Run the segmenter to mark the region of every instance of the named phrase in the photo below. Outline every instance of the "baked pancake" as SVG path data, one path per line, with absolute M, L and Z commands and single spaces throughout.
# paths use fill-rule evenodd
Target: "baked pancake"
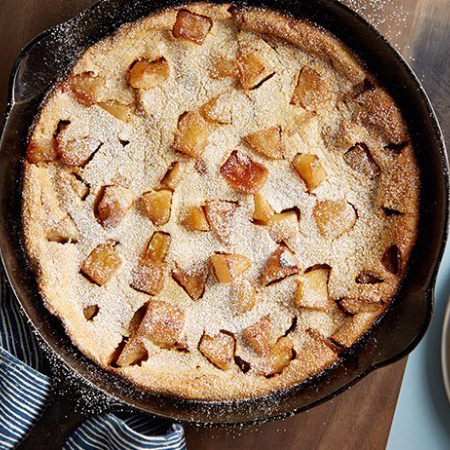
M 419 172 L 406 125 L 393 99 L 355 55 L 331 34 L 313 24 L 265 10 L 199 3 L 163 11 L 124 26 L 85 51 L 67 76 L 49 92 L 31 128 L 24 167 L 23 198 L 23 228 L 26 248 L 45 306 L 60 319 L 75 345 L 102 367 L 132 381 L 145 390 L 193 399 L 230 400 L 258 397 L 293 386 L 339 362 L 340 356 L 364 335 L 384 312 L 400 287 L 417 234 L 420 189 Z

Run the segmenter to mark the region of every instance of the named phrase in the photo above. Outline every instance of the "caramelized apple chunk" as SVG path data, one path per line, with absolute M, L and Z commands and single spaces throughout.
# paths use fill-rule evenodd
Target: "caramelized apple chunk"
M 96 102 L 102 82 L 100 78 L 94 76 L 92 73 L 87 72 L 81 74 L 75 75 L 69 78 L 67 82 L 68 87 L 74 95 L 78 102 L 87 107 L 94 105 Z
M 257 294 L 255 289 L 253 285 L 247 280 L 242 280 L 232 286 L 231 296 L 234 301 L 235 308 L 237 315 L 243 314 L 253 309 L 257 302 Z
M 68 166 L 77 167 L 83 167 L 91 160 L 93 156 L 100 148 L 102 144 L 99 140 L 91 136 L 75 136 L 71 134 L 73 130 L 73 125 L 69 125 L 63 128 L 55 137 L 56 149 L 57 155 L 60 162 Z
M 356 221 L 356 213 L 354 207 L 345 200 L 331 201 L 333 200 L 323 200 L 316 203 L 313 212 L 314 219 L 321 235 L 326 238 L 331 239 L 335 239 L 347 232 L 353 227 Z
M 318 156 L 313 154 L 297 154 L 294 159 L 292 163 L 294 168 L 300 177 L 304 182 L 308 190 L 311 191 L 319 186 L 326 178 L 327 174 L 320 161 Z
M 148 352 L 144 344 L 140 338 L 133 338 L 126 342 L 121 352 L 115 363 L 119 367 L 127 367 L 131 366 L 148 359 Z
M 168 62 L 163 56 L 153 61 L 145 60 L 139 60 L 134 63 L 129 70 L 128 79 L 129 84 L 132 88 L 139 89 L 150 89 L 161 85 L 169 76 L 170 71 Z
M 290 104 L 299 105 L 307 110 L 316 112 L 324 107 L 332 99 L 332 92 L 329 83 L 319 72 L 312 68 L 306 66 L 302 68 L 299 74 L 297 85 L 293 93 Z
M 31 141 L 28 144 L 26 153 L 26 157 L 28 162 L 34 164 L 38 164 L 38 163 L 55 161 L 58 157 L 56 149 L 55 141 L 53 137 L 45 137 L 39 138 L 33 137 Z
M 204 292 L 209 273 L 209 264 L 203 264 L 199 265 L 196 265 L 186 270 L 181 268 L 177 264 L 171 275 L 186 292 L 193 301 L 197 300 L 202 297 Z
M 233 337 L 225 333 L 221 332 L 215 336 L 210 336 L 206 334 L 203 335 L 199 345 L 200 352 L 215 366 L 222 370 L 229 370 L 232 366 L 234 361 L 235 341 Z
M 163 287 L 166 268 L 164 263 L 169 250 L 171 239 L 170 235 L 166 233 L 158 231 L 154 233 L 141 257 L 138 266 L 132 271 L 132 281 L 130 285 L 132 288 L 150 295 L 158 295 L 161 291 Z
M 287 337 L 282 336 L 270 350 L 265 366 L 263 370 L 263 374 L 268 377 L 282 372 L 289 364 L 295 355 L 292 341 Z
M 297 212 L 294 210 L 289 210 L 274 215 L 267 223 L 268 230 L 270 235 L 272 239 L 279 243 L 282 242 L 287 242 L 295 237 L 299 232 L 299 222 Z
M 271 159 L 282 159 L 283 155 L 283 147 L 281 133 L 281 127 L 277 126 L 276 126 L 260 130 L 244 137 L 244 141 L 249 148 Z
M 162 190 L 158 191 L 150 192 L 142 194 L 141 201 L 142 209 L 145 215 L 151 220 L 154 225 L 159 226 L 166 224 L 169 221 L 171 213 L 172 193 L 170 190 Z
M 372 156 L 367 146 L 363 143 L 359 143 L 352 147 L 344 154 L 343 158 L 346 164 L 354 170 L 372 179 L 376 177 L 380 174 L 380 169 L 378 165 Z
M 202 207 L 198 206 L 191 207 L 181 223 L 187 230 L 192 231 L 210 231 L 210 226 L 206 218 L 205 212 Z
M 215 200 L 206 201 L 205 210 L 206 217 L 212 231 L 216 236 L 220 240 L 224 243 L 229 243 L 231 237 L 234 215 L 238 205 L 234 202 Z
M 125 217 L 133 202 L 133 196 L 130 190 L 121 186 L 115 185 L 111 185 L 105 187 L 102 191 L 96 207 L 96 211 L 95 211 L 98 221 L 106 228 L 112 228 L 118 226 Z
M 243 255 L 233 254 L 220 254 L 216 253 L 211 256 L 212 266 L 213 264 L 214 273 L 216 277 L 219 282 L 224 283 L 230 282 L 235 280 L 246 271 L 251 267 L 251 263 L 247 257 Z
M 246 43 L 241 42 L 239 45 L 236 56 L 237 60 L 238 77 L 244 90 L 247 91 L 257 87 L 274 73 L 272 66 L 264 59 L 262 53 L 257 50 Z
M 254 195 L 254 205 L 253 220 L 260 223 L 265 224 L 273 217 L 275 213 L 273 209 L 267 201 L 262 194 L 258 193 Z
M 87 277 L 100 286 L 106 284 L 119 267 L 121 264 L 121 260 L 118 254 L 117 250 L 113 244 L 107 243 L 105 244 L 99 244 L 89 255 L 83 263 L 81 267 L 81 270 Z
M 174 305 L 161 301 L 151 300 L 148 305 L 147 311 L 136 335 L 148 338 L 156 345 L 162 348 L 168 349 L 174 347 L 179 340 L 184 326 L 184 311 Z
M 299 271 L 298 263 L 295 257 L 286 246 L 280 244 L 267 261 L 260 278 L 262 285 L 265 286 L 281 280 L 289 276 L 297 274 Z
M 56 223 L 51 225 L 46 235 L 46 240 L 50 241 L 62 243 L 72 242 L 76 242 L 78 238 L 78 230 L 72 218 L 68 215 L 67 215 Z
M 256 352 L 259 356 L 265 355 L 269 353 L 273 345 L 274 339 L 271 323 L 268 317 L 263 317 L 262 319 L 250 326 L 246 328 L 243 332 L 246 339 Z
M 99 102 L 98 105 L 100 107 L 116 118 L 124 122 L 128 122 L 130 118 L 133 111 L 130 106 L 122 104 L 113 100 L 109 100 L 105 102 Z
M 182 179 L 185 173 L 185 167 L 182 163 L 178 162 L 173 162 L 161 181 L 161 184 L 173 191 L 174 191 Z
M 268 176 L 268 171 L 264 165 L 254 161 L 246 154 L 233 151 L 225 162 L 220 168 L 220 173 L 231 186 L 240 192 L 247 194 L 255 194 L 263 187 L 267 180 Z
M 203 44 L 204 40 L 212 28 L 213 22 L 209 17 L 197 14 L 185 9 L 180 9 L 177 14 L 177 18 L 172 30 L 172 33 L 175 38 L 180 38 L 191 41 L 199 45 Z
M 201 114 L 194 111 L 184 113 L 180 116 L 173 146 L 174 150 L 185 154 L 194 158 L 199 158 L 203 153 L 208 142 L 209 130 L 208 124 Z
M 307 308 L 321 311 L 325 311 L 329 310 L 331 303 L 328 293 L 328 288 L 329 268 L 316 268 L 305 273 L 299 276 L 297 289 L 294 300 L 294 303 L 297 308 Z
M 222 55 L 218 55 L 212 59 L 212 65 L 209 71 L 211 78 L 215 79 L 219 79 L 224 78 L 233 77 L 237 76 L 237 70 L 236 63 L 233 59 L 229 59 Z
M 225 100 L 224 95 L 219 95 L 214 97 L 201 107 L 201 113 L 206 120 L 211 123 L 222 124 L 232 124 L 232 113 L 231 104 Z

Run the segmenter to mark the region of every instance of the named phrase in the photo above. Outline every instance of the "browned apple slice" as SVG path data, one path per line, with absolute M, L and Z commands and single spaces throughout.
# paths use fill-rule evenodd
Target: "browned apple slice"
M 281 280 L 289 276 L 297 274 L 299 271 L 298 263 L 295 257 L 285 245 L 279 245 L 272 255 L 269 258 L 263 270 L 260 278 L 262 285 L 265 286 Z
M 318 156 L 313 154 L 297 154 L 294 159 L 292 163 L 294 168 L 300 177 L 304 182 L 309 192 L 310 191 L 318 187 L 326 178 L 327 174 L 320 161 Z
M 214 273 L 218 281 L 222 283 L 227 283 L 235 280 L 246 271 L 251 267 L 251 263 L 247 257 L 243 255 L 233 254 L 220 254 L 216 253 L 211 256 L 212 266 L 213 264 Z
M 205 119 L 209 122 L 219 124 L 232 124 L 232 111 L 230 102 L 226 101 L 226 97 L 223 95 L 219 95 L 214 97 L 205 104 L 203 106 L 201 109 L 201 113 Z
M 104 228 L 112 228 L 118 226 L 125 217 L 133 202 L 133 194 L 129 189 L 116 185 L 111 185 L 104 188 L 100 195 L 100 198 L 96 206 L 96 214 L 97 218 Z
M 172 30 L 172 33 L 175 38 L 180 38 L 188 40 L 199 45 L 203 44 L 204 40 L 212 28 L 213 22 L 209 17 L 197 14 L 194 13 L 186 9 L 180 9 L 177 14 L 177 18 Z
M 137 336 L 146 337 L 159 347 L 168 349 L 174 347 L 179 340 L 184 326 L 184 311 L 172 304 L 160 301 L 153 300 L 149 302 L 146 314 L 137 332 Z
M 243 314 L 253 309 L 257 302 L 257 294 L 255 289 L 253 285 L 247 280 L 242 280 L 233 285 L 231 293 L 231 298 L 233 299 L 237 315 Z
M 234 361 L 235 341 L 233 337 L 225 333 L 221 332 L 215 336 L 210 336 L 206 334 L 203 335 L 199 345 L 199 350 L 211 363 L 220 369 L 225 370 L 229 370 L 232 366 Z
M 229 243 L 231 237 L 232 227 L 235 212 L 237 208 L 237 204 L 234 202 L 215 200 L 210 200 L 206 202 L 205 209 L 205 214 L 212 231 L 216 236 L 220 240 L 224 243 Z
M 317 71 L 310 67 L 306 66 L 302 68 L 299 74 L 297 85 L 293 93 L 290 104 L 299 105 L 308 110 L 315 111 L 322 109 L 331 100 L 332 94 L 331 88 L 328 81 Z
M 105 244 L 99 244 L 89 255 L 83 263 L 81 267 L 81 270 L 87 277 L 100 286 L 106 284 L 121 264 L 121 260 L 114 245 L 109 243 Z
M 241 42 L 238 48 L 236 57 L 237 61 L 238 77 L 244 90 L 248 91 L 257 87 L 274 73 L 274 71 L 270 63 L 264 59 L 262 53 L 248 44 Z
M 154 225 L 159 226 L 166 224 L 169 221 L 171 213 L 172 193 L 170 190 L 161 190 L 152 192 L 144 193 L 141 198 L 141 204 L 144 214 L 152 221 Z
M 244 141 L 248 147 L 265 156 L 272 159 L 282 159 L 283 155 L 283 147 L 281 133 L 281 126 L 275 126 L 269 128 L 263 129 L 248 135 L 244 137 Z
M 178 162 L 173 162 L 170 166 L 168 170 L 165 175 L 161 181 L 161 184 L 165 186 L 170 190 L 174 191 L 182 179 L 185 173 L 185 167 L 182 163 Z
M 220 173 L 231 186 L 240 192 L 247 194 L 255 194 L 263 187 L 267 180 L 268 176 L 268 171 L 264 165 L 254 161 L 246 154 L 233 151 L 225 162 L 220 168 Z
M 254 195 L 254 205 L 253 220 L 262 224 L 266 224 L 275 214 L 273 209 L 262 194 L 258 193 Z
M 122 121 L 127 122 L 129 121 L 133 113 L 133 109 L 128 105 L 124 105 L 116 101 L 112 100 L 107 100 L 109 101 L 101 102 L 97 103 L 99 107 L 100 107 L 116 118 Z
M 118 367 L 128 367 L 139 363 L 148 359 L 148 352 L 144 344 L 141 339 L 137 338 L 132 338 L 126 343 L 121 352 L 115 363 Z
M 313 213 L 314 218 L 319 231 L 324 238 L 335 239 L 347 232 L 353 227 L 356 221 L 356 212 L 352 205 L 343 200 L 334 201 L 330 200 L 317 201 Z
M 44 137 L 38 138 L 33 137 L 27 147 L 26 156 L 28 163 L 38 164 L 38 163 L 55 161 L 58 157 L 56 149 L 55 141 L 53 137 L 49 138 Z
M 132 88 L 139 89 L 150 89 L 161 85 L 169 76 L 170 71 L 168 62 L 163 56 L 153 61 L 145 60 L 139 60 L 134 63 L 129 70 L 128 79 L 129 84 Z
M 269 317 L 263 317 L 262 319 L 250 326 L 244 329 L 243 333 L 249 343 L 259 356 L 265 355 L 269 353 L 272 347 L 275 340 L 273 334 L 271 323 Z
M 359 143 L 352 147 L 344 154 L 343 158 L 346 164 L 354 170 L 370 178 L 374 178 L 378 176 L 380 172 L 380 168 L 373 158 L 367 146 L 363 143 Z
M 78 230 L 72 218 L 68 214 L 55 224 L 50 225 L 48 232 L 46 234 L 46 240 L 50 241 L 62 243 L 72 242 L 76 242 L 78 238 Z
M 272 239 L 279 243 L 282 242 L 287 242 L 295 237 L 299 232 L 299 219 L 296 210 L 289 210 L 274 215 L 267 223 L 268 230 L 270 235 Z
M 177 264 L 172 273 L 173 278 L 177 281 L 190 297 L 194 301 L 202 297 L 204 292 L 209 273 L 209 265 L 205 263 L 206 264 L 196 265 L 187 269 L 181 269 Z
M 321 311 L 326 311 L 330 309 L 332 302 L 329 298 L 328 291 L 329 268 L 317 268 L 310 271 L 299 276 L 297 290 L 295 296 L 294 303 L 296 307 L 301 308 L 315 309 Z
M 209 231 L 210 227 L 208 222 L 204 211 L 202 207 L 198 206 L 192 206 L 188 211 L 188 212 L 184 218 L 181 223 L 187 230 L 192 231 Z
M 165 262 L 169 251 L 171 240 L 170 234 L 160 231 L 156 231 L 153 235 L 142 257 L 142 258 L 146 260 L 150 260 L 156 262 Z
M 185 154 L 194 158 L 199 158 L 203 153 L 208 142 L 209 130 L 208 123 L 199 112 L 193 111 L 185 113 L 180 116 L 173 146 L 174 150 Z
M 263 372 L 264 376 L 271 376 L 282 372 L 289 364 L 295 355 L 292 341 L 287 337 L 281 337 L 270 350 Z

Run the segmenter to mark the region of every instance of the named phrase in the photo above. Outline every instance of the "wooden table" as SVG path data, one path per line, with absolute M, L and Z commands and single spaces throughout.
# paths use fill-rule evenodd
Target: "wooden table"
M 240 449 L 283 450 L 352 448 L 380 449 L 386 446 L 406 361 L 404 360 L 391 366 L 377 371 L 335 399 L 312 410 L 285 420 L 257 426 L 227 429 L 186 426 L 188 449 L 203 450 Z M 355 7 L 399 48 L 401 52 L 411 63 L 423 81 L 434 103 L 444 129 L 450 133 L 450 111 L 447 102 L 441 99 L 450 98 L 450 73 L 445 73 L 450 67 L 446 62 L 450 59 L 450 10 L 447 0 L 345 0 L 350 6 Z M 92 0 L 0 0 L 0 42 L 2 46 L 0 56 L 0 113 L 2 113 L 6 100 L 9 72 L 16 57 L 22 47 L 39 32 L 70 17 L 93 2 Z

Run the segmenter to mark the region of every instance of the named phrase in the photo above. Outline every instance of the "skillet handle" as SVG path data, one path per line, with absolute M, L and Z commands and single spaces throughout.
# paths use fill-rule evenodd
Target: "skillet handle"
M 53 391 L 50 396 L 46 408 L 40 417 L 37 422 L 16 448 L 22 450 L 61 450 L 66 440 L 79 425 L 89 418 L 87 415 L 74 411 L 75 399 L 69 394 L 59 394 Z

